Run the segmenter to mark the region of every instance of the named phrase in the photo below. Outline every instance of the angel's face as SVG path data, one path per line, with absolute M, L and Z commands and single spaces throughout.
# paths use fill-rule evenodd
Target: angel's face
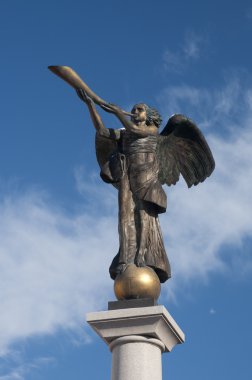
M 140 103 L 135 105 L 134 106 L 131 112 L 134 116 L 132 116 L 132 121 L 139 123 L 140 122 L 146 122 L 147 118 L 146 107 L 144 104 Z

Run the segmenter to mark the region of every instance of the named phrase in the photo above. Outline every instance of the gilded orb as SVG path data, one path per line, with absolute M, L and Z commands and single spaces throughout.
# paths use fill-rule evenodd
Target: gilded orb
M 126 268 L 123 273 L 119 274 L 116 278 L 114 284 L 114 291 L 116 296 L 118 300 L 131 299 L 148 298 L 152 298 L 157 300 L 160 294 L 160 282 L 158 277 L 154 270 L 147 266 L 143 267 L 138 267 L 133 264 L 129 264 Z

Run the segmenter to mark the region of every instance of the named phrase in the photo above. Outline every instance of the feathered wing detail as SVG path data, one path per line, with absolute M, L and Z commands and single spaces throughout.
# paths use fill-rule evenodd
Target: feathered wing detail
M 196 125 L 189 119 L 183 115 L 175 114 L 168 121 L 164 129 L 158 137 L 157 155 L 159 160 L 159 179 L 161 183 L 169 185 L 176 184 L 181 173 L 189 187 L 203 181 L 211 175 L 215 167 L 214 159 L 210 149 L 202 133 Z
M 104 137 L 97 133 L 96 132 L 95 143 L 96 151 L 96 155 L 97 161 L 101 169 L 109 160 L 109 158 L 113 152 L 114 152 L 118 149 L 118 145 L 116 140 L 114 140 Z

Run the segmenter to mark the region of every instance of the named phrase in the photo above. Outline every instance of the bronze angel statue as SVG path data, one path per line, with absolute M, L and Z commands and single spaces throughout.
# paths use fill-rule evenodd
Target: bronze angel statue
M 118 190 L 119 218 L 118 228 L 119 232 L 119 251 L 113 260 L 109 270 L 112 279 L 124 271 L 128 264 L 134 264 L 139 267 L 147 266 L 153 268 L 162 284 L 171 276 L 170 264 L 166 254 L 158 216 L 166 211 L 167 204 L 166 195 L 163 189 L 162 184 L 176 185 L 181 173 L 189 188 L 190 187 L 204 181 L 214 171 L 215 163 L 211 151 L 202 133 L 193 121 L 181 114 L 174 114 L 160 133 L 159 130 L 162 120 L 157 110 L 143 103 L 135 104 L 130 113 L 123 111 L 120 107 L 106 102 L 93 93 L 87 85 L 70 68 L 59 66 L 54 66 L 49 68 L 69 83 L 77 90 L 78 95 L 87 106 L 96 131 L 96 152 L 101 171 L 101 177 L 105 182 L 113 184 Z M 99 105 L 102 109 L 115 115 L 122 125 L 121 129 L 106 128 L 96 108 L 95 103 Z

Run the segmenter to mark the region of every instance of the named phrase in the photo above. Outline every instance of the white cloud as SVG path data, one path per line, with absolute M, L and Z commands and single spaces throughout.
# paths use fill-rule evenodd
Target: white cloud
M 40 357 L 28 362 L 22 362 L 24 363 L 18 365 L 12 370 L 7 372 L 6 374 L 0 375 L 0 380 L 24 380 L 27 374 L 30 372 L 45 366 L 53 364 L 55 362 L 54 358 L 50 357 Z
M 166 70 L 179 73 L 183 71 L 188 63 L 199 59 L 200 57 L 202 48 L 206 41 L 203 37 L 198 35 L 192 31 L 186 31 L 183 43 L 176 50 L 166 49 L 163 55 L 163 59 L 164 67 Z
M 176 72 L 180 72 L 183 70 L 184 64 L 182 60 L 181 53 L 177 51 L 171 51 L 170 49 L 166 49 L 163 55 L 163 59 L 164 67 L 166 70 Z
M 216 310 L 213 308 L 212 308 L 209 310 L 209 314 L 212 315 L 216 314 Z
M 200 46 L 203 42 L 203 38 L 198 35 L 197 35 L 191 31 L 190 31 L 186 33 L 185 40 L 183 47 L 183 51 L 186 59 L 198 59 L 200 55 Z
M 115 216 L 96 216 L 87 211 L 72 217 L 62 210 L 56 208 L 39 193 L 33 193 L 11 196 L 5 198 L 0 205 L 1 216 L 0 227 L 0 271 L 1 281 L 0 296 L 1 302 L 0 325 L 0 353 L 5 354 L 11 342 L 37 334 L 47 334 L 54 333 L 58 328 L 70 329 L 82 324 L 85 312 L 92 310 L 98 307 L 106 307 L 107 296 L 111 293 L 112 283 L 108 277 L 108 270 L 109 262 L 117 251 L 116 220 Z
M 25 372 L 23 368 L 15 368 L 17 369 L 13 370 L 7 374 L 2 376 L 0 376 L 0 380 L 22 380 L 24 379 L 23 375 L 24 377 L 24 372 Z
M 230 131 L 233 128 L 238 129 L 238 127 L 246 127 L 246 117 L 249 117 L 252 107 L 252 101 L 251 88 L 240 82 L 239 78 L 233 74 L 228 77 L 222 87 L 211 90 L 201 87 L 197 87 L 189 86 L 186 82 L 177 86 L 170 86 L 166 88 L 156 97 L 161 111 L 165 119 L 174 113 L 180 113 L 188 115 L 199 122 L 201 128 L 209 128 L 217 130 L 222 133 L 226 130 Z

